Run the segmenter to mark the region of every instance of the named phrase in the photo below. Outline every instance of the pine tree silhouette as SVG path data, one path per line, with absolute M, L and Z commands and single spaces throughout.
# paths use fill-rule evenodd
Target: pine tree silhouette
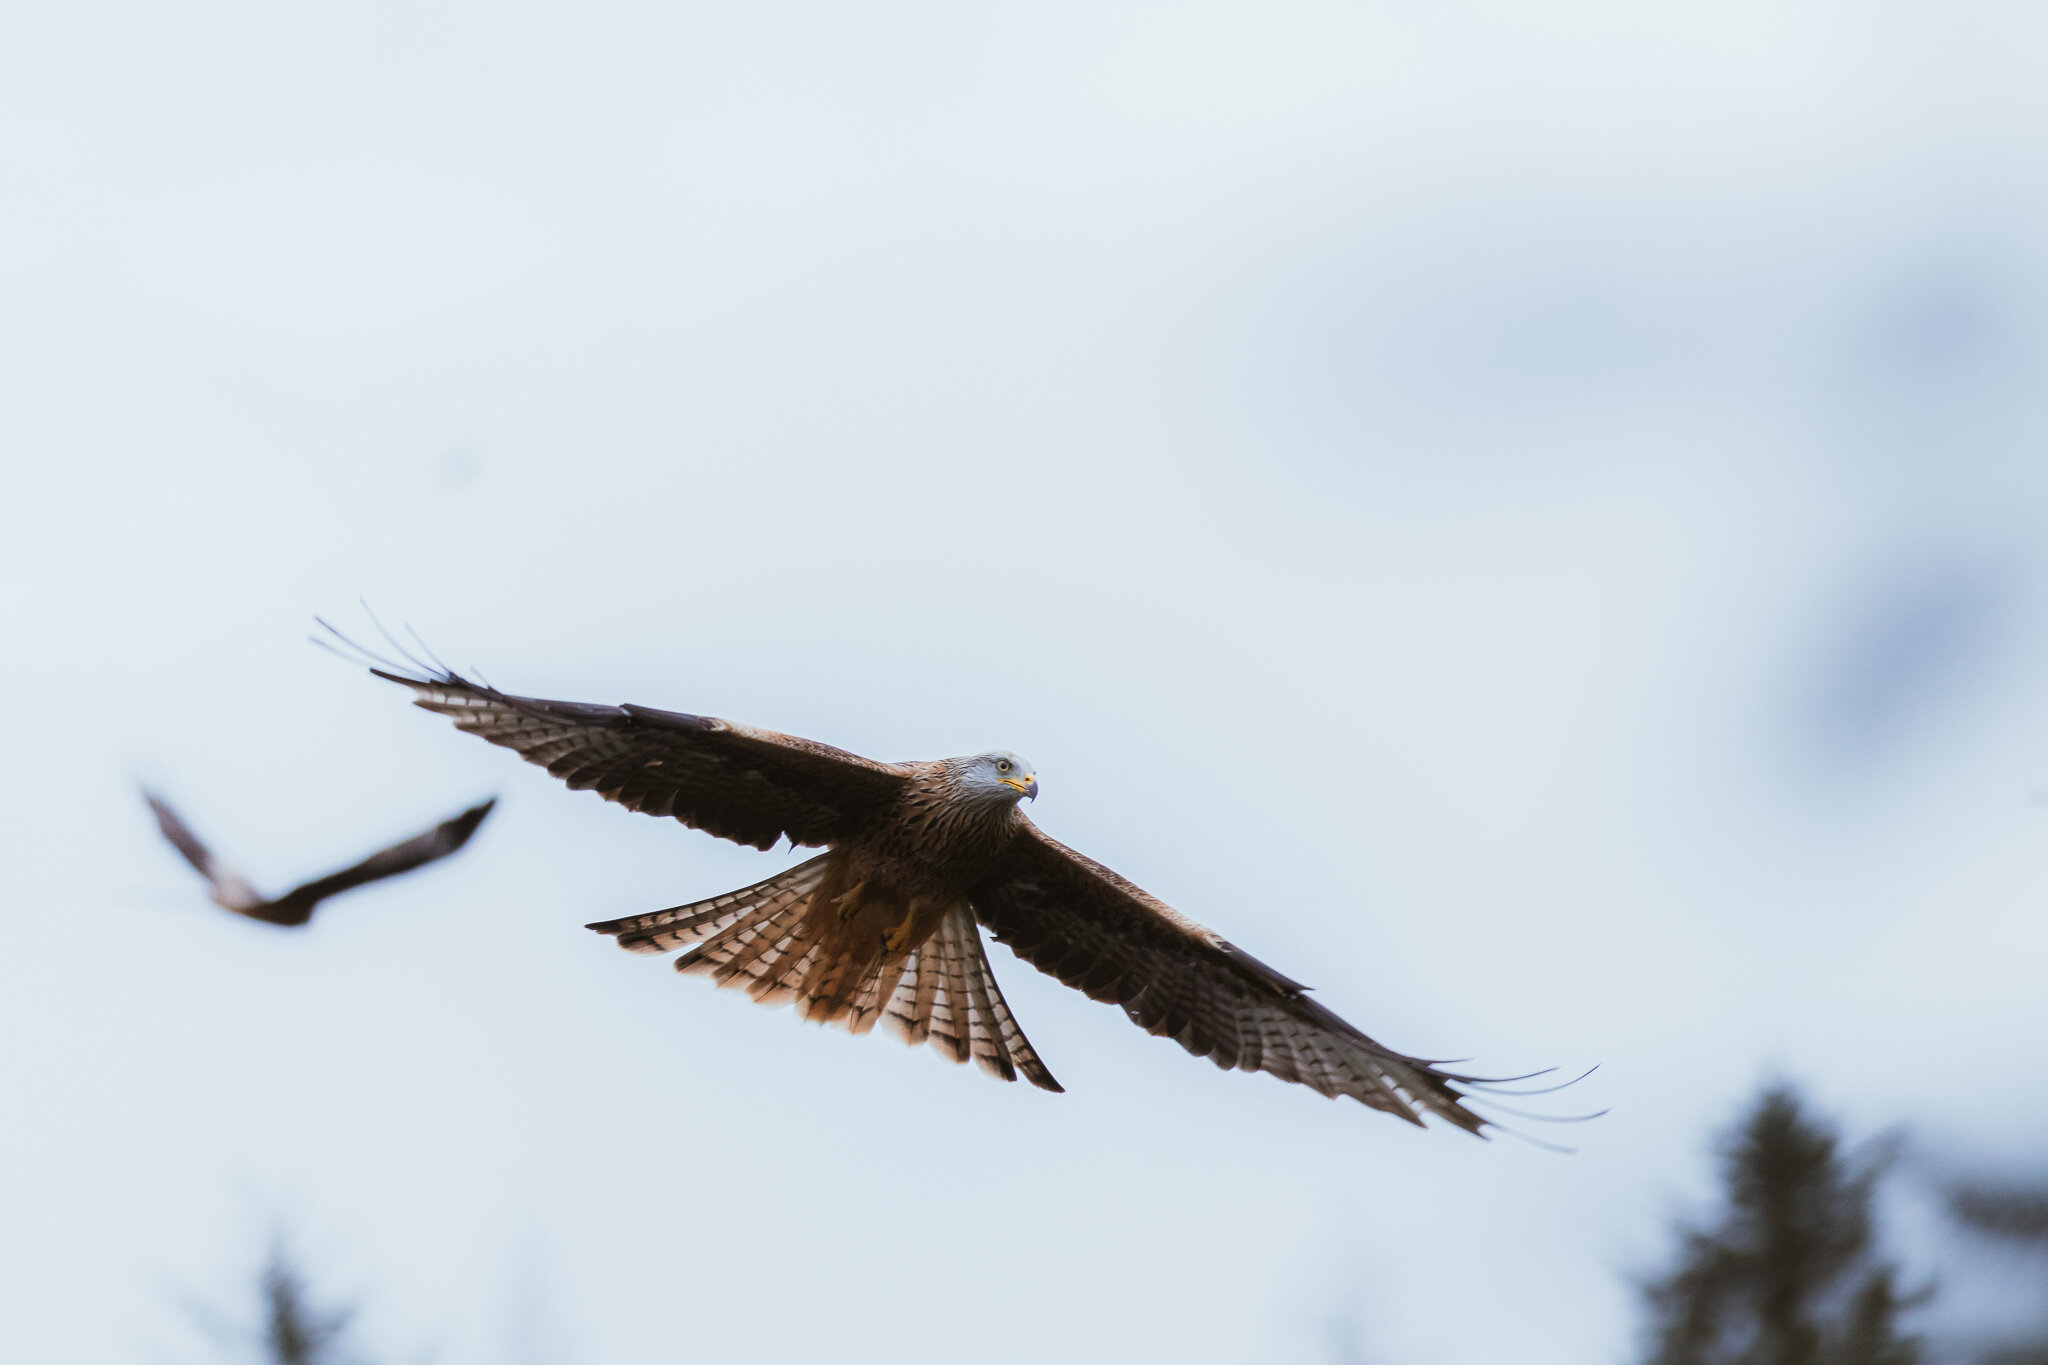
M 274 1239 L 259 1281 L 263 1312 L 261 1343 L 265 1365 L 344 1365 L 343 1348 L 354 1308 L 318 1308 L 312 1301 L 305 1275 L 281 1237 Z
M 1643 1288 L 1652 1326 L 1648 1365 L 1917 1365 L 1923 1358 L 1918 1340 L 1901 1334 L 1898 1319 L 1927 1296 L 1900 1292 L 1897 1268 L 1879 1258 L 1873 1233 L 1870 1203 L 1883 1163 L 1845 1158 L 1834 1131 L 1805 1111 L 1796 1092 L 1783 1084 L 1767 1087 L 1721 1148 L 1726 1205 L 1712 1229 L 1682 1228 L 1676 1268 Z

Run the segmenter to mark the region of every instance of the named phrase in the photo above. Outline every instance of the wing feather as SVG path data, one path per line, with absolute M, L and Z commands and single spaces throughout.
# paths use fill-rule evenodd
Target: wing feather
M 1468 1078 L 1386 1048 L 1308 997 L 1303 987 L 1096 863 L 1032 827 L 1020 837 L 997 872 L 971 895 L 974 914 L 1017 956 L 1098 1000 L 1117 1003 L 1136 1024 L 1228 1069 L 1262 1071 L 1333 1097 L 1344 1096 L 1419 1125 L 1432 1114 L 1468 1132 L 1481 1133 L 1487 1122 L 1461 1103 Z
M 155 793 L 145 790 L 143 794 L 157 821 L 160 831 L 185 859 L 208 883 L 210 893 L 216 904 L 235 913 L 248 915 L 269 904 L 238 872 L 223 863 L 197 838 L 173 809 Z
M 316 907 L 326 899 L 359 886 L 396 876 L 448 856 L 463 847 L 495 805 L 492 798 L 418 835 L 381 850 L 351 866 L 302 885 L 275 899 L 260 897 L 238 873 L 224 865 L 188 829 L 173 809 L 156 794 L 143 792 L 165 836 L 209 883 L 213 901 L 226 910 L 272 924 L 293 927 L 307 923 Z
M 354 865 L 305 884 L 279 898 L 279 904 L 303 905 L 309 910 L 319 902 L 347 890 L 408 872 L 459 852 L 496 805 L 494 797 L 476 805 L 418 835 L 374 853 Z
M 735 842 L 767 849 L 784 837 L 799 845 L 824 845 L 846 834 L 898 795 L 912 774 L 908 767 L 873 761 L 821 743 L 729 721 L 633 705 L 611 706 L 514 696 L 445 672 L 414 676 L 373 668 L 374 674 L 412 689 L 417 706 L 449 717 L 459 729 L 513 750 L 577 790 L 591 789 L 627 808 L 673 819 Z

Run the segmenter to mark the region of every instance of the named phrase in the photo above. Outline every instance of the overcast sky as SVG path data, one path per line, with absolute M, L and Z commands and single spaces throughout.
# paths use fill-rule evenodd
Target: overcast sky
M 279 1220 L 391 1361 L 927 1360 L 1621 1364 L 1634 1338 L 1629 1275 L 1662 1254 L 1667 1219 L 1711 1188 L 1706 1138 L 1767 1074 L 1797 1077 L 1857 1133 L 1899 1121 L 1985 1159 L 2036 1151 L 2048 1117 L 2047 459 L 2048 15 L 2023 4 L 1062 4 L 12 5 L 0 10 L 0 586 L 11 738 L 0 928 L 0 1319 L 23 1360 L 199 1360 L 181 1301 L 227 1299 Z M 1602 1065 L 1559 1109 L 1610 1107 L 1570 1156 L 1407 1126 L 1266 1078 L 1221 1073 L 992 949 L 1014 1011 L 1069 1094 L 1002 1085 L 886 1039 L 808 1029 L 580 928 L 759 880 L 784 862 L 572 793 L 304 642 L 314 612 L 366 630 L 358 597 L 512 691 L 724 714 L 895 759 L 1013 747 L 1038 765 L 1040 824 L 1258 954 L 1392 1046 L 1504 1070 Z M 217 849 L 275 891 L 497 792 L 500 809 L 459 859 L 332 905 L 297 935 L 222 916 L 150 825 L 135 783 L 159 784 Z

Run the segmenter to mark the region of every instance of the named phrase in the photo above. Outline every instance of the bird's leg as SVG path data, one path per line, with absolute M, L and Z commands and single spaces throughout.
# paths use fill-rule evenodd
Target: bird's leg
M 902 922 L 882 935 L 883 948 L 886 952 L 893 955 L 904 950 L 911 938 L 914 923 L 917 918 L 921 903 L 919 899 L 912 898 Z
M 863 879 L 834 898 L 833 904 L 837 907 L 839 919 L 843 922 L 852 918 L 860 909 L 862 897 L 867 881 Z

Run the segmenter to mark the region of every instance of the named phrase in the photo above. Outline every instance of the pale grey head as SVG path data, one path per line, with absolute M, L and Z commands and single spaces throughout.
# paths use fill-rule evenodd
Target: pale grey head
M 981 754 L 950 761 L 957 789 L 971 796 L 1012 806 L 1026 797 L 1034 799 L 1039 791 L 1033 766 L 1017 754 L 1003 750 L 992 750 Z

